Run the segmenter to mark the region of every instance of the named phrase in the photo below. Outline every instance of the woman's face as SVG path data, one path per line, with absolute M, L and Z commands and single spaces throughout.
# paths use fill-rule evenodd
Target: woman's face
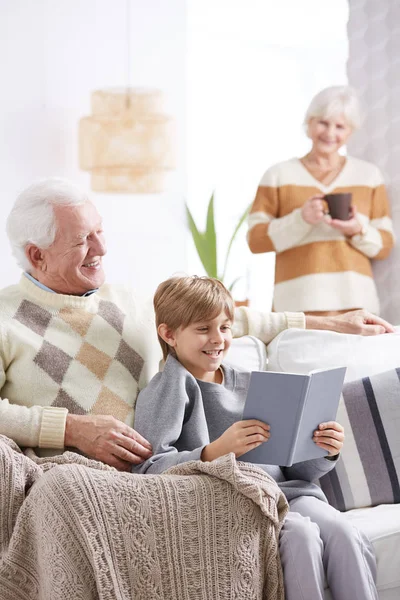
M 352 132 L 352 129 L 342 115 L 338 117 L 317 117 L 311 118 L 308 124 L 308 135 L 312 141 L 313 145 L 313 150 L 321 154 L 332 154 L 337 152 L 347 141 Z

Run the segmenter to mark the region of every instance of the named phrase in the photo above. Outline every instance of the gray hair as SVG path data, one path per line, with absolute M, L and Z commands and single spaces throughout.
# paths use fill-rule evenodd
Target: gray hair
M 362 120 L 359 100 L 356 91 L 352 88 L 348 86 L 332 86 L 322 90 L 312 99 L 305 116 L 304 123 L 306 127 L 312 118 L 335 117 L 343 116 L 348 124 L 353 129 L 359 129 Z
M 48 248 L 55 240 L 57 225 L 53 208 L 56 205 L 81 205 L 89 201 L 88 195 L 77 186 L 67 180 L 59 178 L 47 178 L 34 183 L 19 194 L 7 219 L 6 230 L 12 248 L 12 252 L 20 267 L 27 271 L 31 270 L 31 265 L 25 253 L 26 245 L 31 243 L 43 249 Z

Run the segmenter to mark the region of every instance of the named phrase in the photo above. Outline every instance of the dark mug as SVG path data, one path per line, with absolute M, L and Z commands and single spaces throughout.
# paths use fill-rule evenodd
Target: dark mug
M 336 193 L 325 195 L 323 199 L 327 202 L 328 208 L 329 213 L 332 219 L 347 220 L 351 218 L 351 212 L 352 193 Z

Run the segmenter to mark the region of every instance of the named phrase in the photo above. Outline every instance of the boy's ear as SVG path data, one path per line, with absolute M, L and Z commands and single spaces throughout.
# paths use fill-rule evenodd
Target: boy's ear
M 163 323 L 158 326 L 157 331 L 159 336 L 171 347 L 175 347 L 176 343 L 175 331 L 171 329 L 164 323 Z

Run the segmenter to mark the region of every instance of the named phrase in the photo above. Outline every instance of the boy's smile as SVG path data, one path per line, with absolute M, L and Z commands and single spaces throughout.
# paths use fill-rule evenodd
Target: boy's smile
M 224 348 L 222 348 L 218 350 L 210 350 L 208 351 L 204 350 L 203 352 L 209 356 L 212 356 L 216 358 L 220 356 L 220 355 L 223 351 Z

